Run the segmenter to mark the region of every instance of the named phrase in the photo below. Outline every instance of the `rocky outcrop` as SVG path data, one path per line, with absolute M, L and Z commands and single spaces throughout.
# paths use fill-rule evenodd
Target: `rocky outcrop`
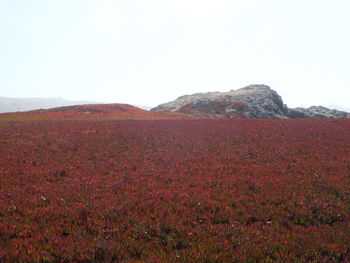
M 288 116 L 291 118 L 350 118 L 350 113 L 333 109 L 329 109 L 325 107 L 319 106 L 311 106 L 313 107 L 305 108 L 299 108 L 289 109 Z
M 311 107 L 307 109 L 300 108 L 290 109 L 284 104 L 282 99 L 277 92 L 265 85 L 251 85 L 244 88 L 227 92 L 218 92 L 200 93 L 182 96 L 175 100 L 158 106 L 150 111 L 155 111 L 164 110 L 180 112 L 191 115 L 200 117 L 221 118 L 307 118 L 311 117 L 330 118 L 345 118 L 350 117 L 349 113 L 329 109 L 322 107 Z
M 201 117 L 234 118 L 285 118 L 288 111 L 287 107 L 283 103 L 282 98 L 273 90 L 269 87 L 264 85 L 251 85 L 238 90 L 232 90 L 228 92 L 219 92 L 199 93 L 180 97 L 174 101 L 160 105 L 157 107 L 152 109 L 152 111 L 165 110 L 175 111 Z

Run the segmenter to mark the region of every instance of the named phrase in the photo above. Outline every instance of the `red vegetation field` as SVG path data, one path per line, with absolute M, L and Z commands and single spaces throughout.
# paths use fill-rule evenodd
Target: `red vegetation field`
M 84 121 L 65 120 L 25 121 L 0 121 L 0 262 L 234 262 L 350 262 L 350 120 L 309 119 L 305 120 L 228 120 Z

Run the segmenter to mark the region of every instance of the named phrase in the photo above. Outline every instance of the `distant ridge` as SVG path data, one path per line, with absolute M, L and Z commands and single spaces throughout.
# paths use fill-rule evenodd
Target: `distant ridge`
M 81 101 L 77 101 L 67 100 L 60 98 L 18 98 L 4 97 L 0 97 L 0 113 L 11 112 L 18 112 L 34 110 L 39 109 L 47 109 L 57 107 L 65 106 L 69 106 L 83 104 L 96 104 L 99 102 Z
M 198 93 L 191 95 L 182 96 L 175 100 L 155 107 L 151 111 L 165 110 L 184 113 L 190 115 L 199 117 L 220 118 L 350 118 L 350 113 L 342 111 L 333 110 L 320 106 L 313 106 L 309 108 L 289 108 L 284 104 L 280 95 L 268 86 L 260 84 L 255 84 L 237 90 L 233 90 L 226 92 L 218 92 Z
M 326 107 L 330 109 L 334 109 L 340 111 L 342 111 L 350 113 L 350 108 L 344 107 L 334 104 L 329 104 L 324 106 L 326 106 Z

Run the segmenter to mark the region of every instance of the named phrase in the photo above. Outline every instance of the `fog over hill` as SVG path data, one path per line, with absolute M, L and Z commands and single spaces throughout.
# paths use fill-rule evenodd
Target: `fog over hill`
M 95 104 L 98 102 L 84 101 L 76 101 L 68 100 L 61 98 L 18 98 L 4 97 L 0 97 L 0 113 L 11 112 L 26 111 L 40 109 L 46 109 L 65 106 L 69 106 L 83 104 Z
M 100 102 L 90 101 L 78 101 L 68 100 L 61 98 L 22 98 L 4 97 L 0 97 L 0 113 L 14 112 L 18 112 L 34 110 L 41 109 L 47 109 L 59 107 L 68 106 L 88 104 L 104 104 Z M 135 106 L 142 109 L 149 110 L 151 107 L 136 105 Z

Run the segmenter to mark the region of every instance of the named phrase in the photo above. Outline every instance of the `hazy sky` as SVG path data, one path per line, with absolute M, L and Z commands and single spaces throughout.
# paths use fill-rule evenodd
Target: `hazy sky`
M 176 98 L 181 95 L 210 91 L 227 91 L 256 83 L 267 84 L 281 95 L 288 106 L 305 106 L 332 103 L 350 108 L 350 0 L 344 0 L 58 0 L 0 0 L 0 96 L 23 97 L 61 97 L 72 99 L 127 103 L 153 106 Z

